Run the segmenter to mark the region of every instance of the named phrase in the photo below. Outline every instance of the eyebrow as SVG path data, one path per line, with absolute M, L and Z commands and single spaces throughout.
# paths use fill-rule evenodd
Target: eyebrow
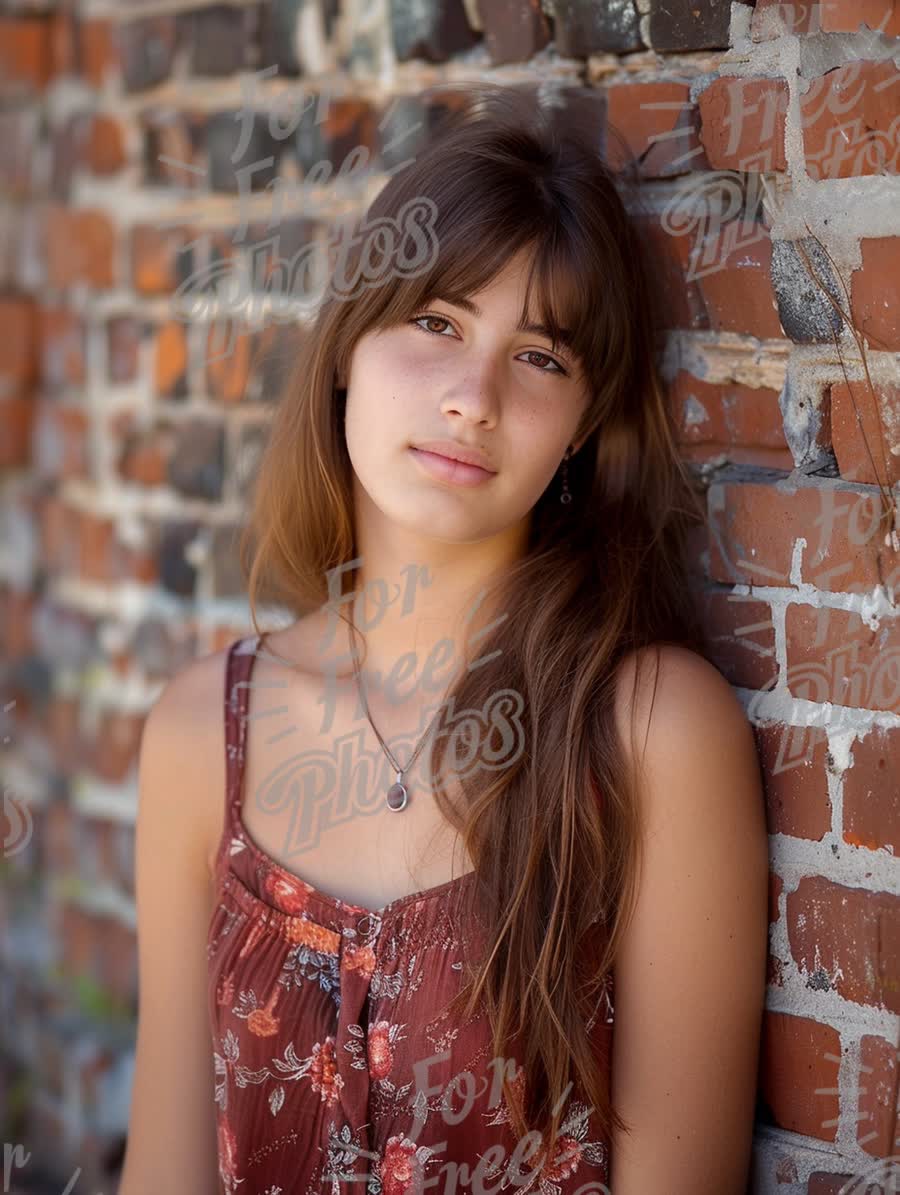
M 464 296 L 451 297 L 436 293 L 431 296 L 431 301 L 444 301 L 451 305 L 456 306 L 477 318 L 482 315 L 481 309 L 471 300 Z M 516 326 L 516 331 L 523 331 L 535 335 L 544 336 L 552 342 L 554 338 L 550 329 L 545 324 L 520 321 Z M 559 342 L 574 350 L 573 335 L 569 329 L 560 329 Z

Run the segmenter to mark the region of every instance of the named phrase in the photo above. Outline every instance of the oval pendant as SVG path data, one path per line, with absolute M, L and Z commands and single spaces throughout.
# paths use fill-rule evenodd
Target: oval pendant
M 402 783 L 396 782 L 389 789 L 387 793 L 387 807 L 393 811 L 400 811 L 406 807 L 408 799 L 408 791 Z

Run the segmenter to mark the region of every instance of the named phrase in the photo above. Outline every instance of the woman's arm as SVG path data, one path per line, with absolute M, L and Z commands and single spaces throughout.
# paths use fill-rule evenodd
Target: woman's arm
M 208 816 L 213 786 L 218 783 L 224 807 L 224 765 L 216 752 L 224 752 L 224 731 L 213 722 L 222 718 L 223 662 L 216 655 L 192 663 L 169 682 L 145 721 L 140 752 L 135 874 L 138 927 L 139 999 L 135 1076 L 132 1091 L 127 1148 L 119 1195 L 214 1195 L 218 1191 L 212 1046 L 207 1009 L 207 932 L 213 895 L 207 865 Z
M 640 797 L 647 824 L 644 865 L 636 907 L 614 970 L 613 1099 L 621 1115 L 634 1127 L 631 1137 L 617 1133 L 612 1142 L 611 1189 L 615 1195 L 644 1195 L 655 1190 L 671 1195 L 745 1195 L 750 1161 L 762 1014 L 766 990 L 768 851 L 761 778 L 752 730 L 732 689 L 711 664 L 685 648 L 661 647 L 658 684 L 651 714 L 652 668 L 642 670 L 650 679 L 637 690 L 636 748 L 644 770 Z M 625 667 L 616 705 L 619 731 L 628 744 L 633 664 Z

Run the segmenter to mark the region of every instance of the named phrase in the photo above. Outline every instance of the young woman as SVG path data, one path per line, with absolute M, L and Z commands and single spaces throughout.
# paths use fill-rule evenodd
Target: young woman
M 120 1194 L 226 1192 L 244 1195 L 485 1190 L 744 1195 L 749 1164 L 767 942 L 767 850 L 759 772 L 751 728 L 731 688 L 704 655 L 683 562 L 693 494 L 677 454 L 658 372 L 651 268 L 580 103 L 552 105 L 528 88 L 484 89 L 375 197 L 356 240 L 337 247 L 332 283 L 275 413 L 244 542 L 255 633 L 182 669 L 152 708 L 142 740 L 136 876 L 139 925 L 140 1015 L 128 1151 Z M 262 632 L 255 613 L 263 592 L 295 615 L 288 625 Z

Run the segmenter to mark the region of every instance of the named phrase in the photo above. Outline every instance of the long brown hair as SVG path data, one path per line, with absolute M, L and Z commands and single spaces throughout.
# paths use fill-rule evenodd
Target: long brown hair
M 356 558 L 350 461 L 342 428 L 346 392 L 338 387 L 360 336 L 413 318 L 432 294 L 470 296 L 489 283 L 518 249 L 533 249 L 528 291 L 536 278 L 542 317 L 555 336 L 566 328 L 589 380 L 592 398 L 577 433 L 588 437 L 568 464 L 572 504 L 562 504 L 554 482 L 534 506 L 527 553 L 491 585 L 493 607 L 507 614 L 478 648 L 494 660 L 461 676 L 446 698 L 459 710 L 483 709 L 501 688 L 522 694 L 526 748 L 509 768 L 460 777 L 462 800 L 455 806 L 441 783 L 445 738 L 435 739 L 431 773 L 440 810 L 459 834 L 474 864 L 479 917 L 487 929 L 487 950 L 456 1000 L 467 999 L 466 1017 L 483 998 L 498 1058 L 524 1028 L 525 1101 L 503 1081 L 518 1132 L 540 1129 L 552 1158 L 572 1067 L 604 1134 L 629 1129 L 615 1110 L 588 1028 L 636 895 L 641 839 L 635 773 L 617 736 L 614 716 L 615 674 L 626 656 L 661 642 L 703 647 L 687 577 L 685 551 L 690 523 L 703 515 L 677 451 L 669 409 L 659 375 L 659 312 L 642 239 L 623 199 L 622 184 L 600 157 L 600 111 L 578 87 L 548 103 L 527 86 L 479 88 L 447 118 L 416 159 L 389 179 L 362 218 L 368 224 L 398 215 L 422 196 L 435 204 L 438 250 L 431 265 L 410 277 L 397 272 L 351 297 L 327 293 L 302 344 L 274 417 L 241 544 L 256 631 L 256 600 L 263 587 L 300 616 L 327 601 L 326 573 Z

